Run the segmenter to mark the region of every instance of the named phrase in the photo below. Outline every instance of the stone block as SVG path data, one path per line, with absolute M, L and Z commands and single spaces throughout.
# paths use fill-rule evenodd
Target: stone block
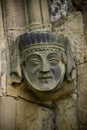
M 14 99 L 10 97 L 0 97 L 0 130 L 15 130 L 16 116 L 16 103 L 15 99 Z
M 60 130 L 77 130 L 78 129 L 77 122 L 76 111 L 75 100 L 73 99 L 73 95 L 67 95 L 69 96 L 64 96 L 66 97 L 62 98 L 56 102 L 56 106 L 57 104 L 56 109 L 56 126 L 57 128 L 55 129 Z
M 81 63 L 85 62 L 84 61 L 84 58 L 86 54 L 87 49 L 84 38 L 84 33 L 83 18 L 81 12 L 78 11 L 78 12 L 73 13 L 67 16 L 65 20 L 60 23 L 56 22 L 53 27 L 56 32 L 56 33 L 61 34 L 63 34 L 68 37 L 70 41 L 71 47 L 73 54 L 76 59 L 78 64 Z
M 55 116 L 53 115 L 55 115 L 53 111 L 52 110 L 45 107 L 42 107 L 36 104 L 32 103 L 30 103 L 26 101 L 19 99 L 17 102 L 17 119 L 16 130 L 53 130 L 54 128 L 54 122 Z
M 26 23 L 26 16 L 25 9 L 25 5 L 23 0 L 17 0 L 19 1 L 13 0 L 8 0 L 10 1 L 4 0 L 6 1 L 3 1 L 4 12 L 5 28 L 6 30 L 19 29 L 17 30 L 22 29 L 25 27 Z

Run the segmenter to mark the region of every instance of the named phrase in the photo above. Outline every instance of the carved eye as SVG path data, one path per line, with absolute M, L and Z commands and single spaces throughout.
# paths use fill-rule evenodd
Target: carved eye
M 59 60 L 55 58 L 51 58 L 50 60 L 49 58 L 49 64 L 53 66 L 59 65 L 58 64 Z
M 50 53 L 47 57 L 49 64 L 53 66 L 57 66 L 59 62 L 60 59 L 58 54 L 56 53 Z
M 26 65 L 28 65 L 30 67 L 37 67 L 41 65 L 41 59 L 39 55 L 35 54 L 28 56 L 28 58 L 26 60 Z
M 40 65 L 40 61 L 36 59 L 34 59 L 30 61 L 30 65 L 33 67 L 36 67 Z

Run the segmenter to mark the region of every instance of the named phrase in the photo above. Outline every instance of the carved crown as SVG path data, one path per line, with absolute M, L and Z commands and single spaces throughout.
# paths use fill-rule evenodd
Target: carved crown
M 51 31 L 44 32 L 40 32 L 36 31 L 37 32 L 31 32 L 25 33 L 18 37 L 19 40 L 17 41 L 19 41 L 18 46 L 20 53 L 20 54 L 24 54 L 22 53 L 26 51 L 25 50 L 27 51 L 29 47 L 30 48 L 32 45 L 43 44 L 48 44 L 49 46 L 53 44 L 55 45 L 56 43 L 57 46 L 61 46 L 59 47 L 64 50 L 65 49 L 66 37 L 65 37 L 62 35 L 56 36 L 58 35 Z

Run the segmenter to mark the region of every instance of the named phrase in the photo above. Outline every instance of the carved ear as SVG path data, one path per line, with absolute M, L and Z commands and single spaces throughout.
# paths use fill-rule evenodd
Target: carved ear
M 66 45 L 65 46 L 67 59 L 67 63 L 66 72 L 67 80 L 70 81 L 74 80 L 76 77 L 76 71 L 75 62 L 73 58 L 72 52 L 69 41 L 70 40 L 66 39 Z
M 20 83 L 22 80 L 22 76 L 21 67 L 19 55 L 18 42 L 19 44 L 19 36 L 16 41 L 14 43 L 10 49 L 10 84 L 16 83 Z

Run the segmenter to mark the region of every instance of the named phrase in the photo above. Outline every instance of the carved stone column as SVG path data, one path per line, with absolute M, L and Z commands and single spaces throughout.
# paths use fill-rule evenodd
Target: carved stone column
M 49 16 L 48 4 L 47 0 L 42 1 L 44 0 L 30 0 L 32 1 L 28 0 L 28 11 L 29 25 L 29 29 L 32 30 L 44 29 L 47 30 L 48 28 L 48 31 L 50 27 Z

